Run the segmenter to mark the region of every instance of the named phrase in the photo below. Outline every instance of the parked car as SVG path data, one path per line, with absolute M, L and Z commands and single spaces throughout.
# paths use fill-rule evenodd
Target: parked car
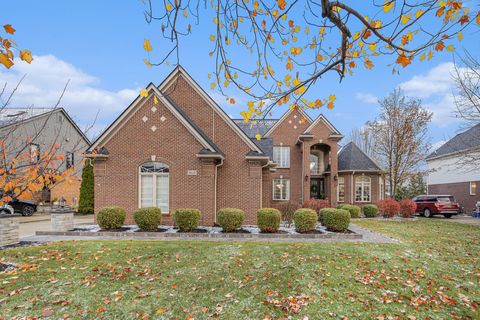
M 16 212 L 21 214 L 24 216 L 29 216 L 33 215 L 36 211 L 37 209 L 37 205 L 34 201 L 28 200 L 20 200 L 16 199 L 9 202 L 8 203 L 12 208 L 13 206 L 14 212 Z
M 14 214 L 14 208 L 11 206 L 7 204 L 3 204 L 5 205 L 0 206 L 0 214 Z
M 454 197 L 450 195 L 420 195 L 413 198 L 417 205 L 416 213 L 417 213 L 426 217 L 432 217 L 435 215 L 444 215 L 445 218 L 450 218 L 454 215 L 459 214 L 460 210 L 460 205 L 456 202 Z

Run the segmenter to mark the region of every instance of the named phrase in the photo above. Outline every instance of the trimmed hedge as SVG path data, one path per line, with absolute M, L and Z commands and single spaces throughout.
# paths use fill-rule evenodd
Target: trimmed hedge
M 328 212 L 330 212 L 328 213 L 334 212 L 338 209 L 332 208 L 323 208 L 325 209 L 321 209 L 318 216 L 319 221 L 324 225 L 323 218 L 324 214 Z
M 194 230 L 197 228 L 201 218 L 201 214 L 200 210 L 192 208 L 182 208 L 174 210 L 173 215 L 173 219 L 175 224 L 181 231 L 185 232 L 189 232 Z
M 218 211 L 217 216 L 217 222 L 222 228 L 224 232 L 231 232 L 236 230 L 240 228 L 244 220 L 245 215 L 243 210 L 234 208 L 223 208 Z
M 126 213 L 124 209 L 120 207 L 116 206 L 109 207 L 105 207 L 99 210 L 96 216 L 96 220 L 98 224 L 102 230 L 119 229 L 123 226 L 126 217 Z
M 404 218 L 410 218 L 415 214 L 417 207 L 416 203 L 413 200 L 409 199 L 404 199 L 399 202 L 400 208 L 400 215 Z
M 378 207 L 376 205 L 371 204 L 363 206 L 362 210 L 365 217 L 368 218 L 372 218 L 377 216 L 379 211 Z
M 361 210 L 360 206 L 348 204 L 344 204 L 340 209 L 346 210 L 349 211 L 351 218 L 359 218 Z
M 274 233 L 278 231 L 280 224 L 281 219 L 281 215 L 280 211 L 274 208 L 262 208 L 257 211 L 257 224 L 260 229 L 262 233 Z
M 390 218 L 395 216 L 395 215 L 399 214 L 400 210 L 400 204 L 395 200 L 390 198 L 386 198 L 388 199 L 381 200 L 377 202 L 377 206 L 378 206 L 380 212 L 384 218 Z
M 322 218 L 327 229 L 328 230 L 336 232 L 345 232 L 348 228 L 350 221 L 350 214 L 347 210 L 341 209 L 335 209 L 337 210 L 324 212 Z
M 317 213 L 312 209 L 304 208 L 296 210 L 296 211 L 293 218 L 294 220 L 295 228 L 297 232 L 305 232 L 310 231 L 315 229 L 317 223 L 318 217 Z
M 156 207 L 148 207 L 146 208 L 140 208 L 134 212 L 134 220 L 137 225 L 141 230 L 146 231 L 156 231 L 158 228 L 158 226 L 161 222 L 161 210 Z
M 344 205 L 345 206 L 349 204 L 338 204 L 336 207 L 336 209 L 342 209 Z

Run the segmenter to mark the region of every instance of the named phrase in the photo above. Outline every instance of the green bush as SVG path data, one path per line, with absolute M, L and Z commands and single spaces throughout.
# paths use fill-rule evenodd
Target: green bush
M 78 212 L 91 214 L 94 213 L 94 182 L 93 165 L 87 160 L 82 170 L 82 179 L 80 189 L 80 196 L 79 201 Z
M 324 225 L 324 218 L 323 218 L 325 213 L 332 212 L 334 212 L 338 209 L 332 208 L 323 208 L 325 209 L 321 209 L 318 216 L 319 221 Z
M 315 229 L 317 223 L 318 217 L 317 213 L 312 209 L 304 208 L 300 209 L 298 209 L 294 214 L 293 221 L 294 219 L 295 228 L 297 232 L 305 232 L 310 231 Z
M 156 207 L 149 207 L 147 208 L 140 208 L 134 212 L 134 220 L 140 229 L 144 231 L 157 231 L 158 226 L 161 222 L 161 210 Z
M 343 206 L 349 205 L 347 204 L 338 204 L 336 208 L 337 209 L 343 209 Z
M 261 231 L 265 233 L 272 233 L 277 232 L 280 225 L 281 215 L 280 211 L 274 208 L 262 208 L 257 211 L 257 224 Z
M 379 211 L 378 207 L 376 205 L 370 204 L 368 205 L 366 205 L 362 208 L 364 216 L 368 218 L 372 218 L 377 216 Z
M 218 211 L 217 216 L 217 222 L 222 228 L 224 232 L 231 232 L 236 230 L 240 228 L 244 220 L 244 211 L 240 209 L 232 208 L 223 208 Z
M 196 229 L 197 228 L 201 218 L 201 213 L 198 209 L 188 208 L 182 208 L 180 209 L 176 209 L 173 213 L 173 219 L 175 224 L 181 231 L 188 232 Z
M 340 208 L 337 209 L 341 209 L 349 211 L 351 218 L 357 218 L 360 216 L 361 208 L 358 206 L 349 204 L 345 204 Z
M 97 213 L 96 218 L 97 222 L 101 229 L 105 230 L 114 229 L 118 229 L 122 227 L 125 221 L 126 213 L 124 209 L 120 207 L 116 206 L 112 206 L 110 207 L 104 207 Z
M 324 212 L 322 218 L 327 229 L 328 230 L 336 232 L 345 232 L 348 228 L 350 221 L 350 214 L 347 210 L 341 209 L 337 209 L 333 211 L 328 211 Z

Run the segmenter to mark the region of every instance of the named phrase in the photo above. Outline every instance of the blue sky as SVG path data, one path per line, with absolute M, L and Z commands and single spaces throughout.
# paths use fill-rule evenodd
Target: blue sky
M 142 62 L 146 56 L 142 46 L 144 38 L 151 39 L 155 49 L 167 45 L 159 38 L 160 24 L 147 25 L 143 16 L 144 6 L 142 1 L 43 1 L 11 1 L 3 4 L 2 11 L 9 14 L 2 16 L 1 24 L 10 23 L 18 30 L 14 38 L 20 46 L 31 50 L 35 59 L 31 66 L 19 61 L 8 71 L 0 70 L 0 82 L 8 82 L 10 87 L 26 72 L 27 77 L 11 106 L 28 106 L 45 107 L 52 106 L 67 80 L 72 79 L 62 104 L 83 127 L 92 122 L 99 111 L 98 119 L 91 134 L 98 132 L 121 112 L 137 94 L 139 89 L 150 82 L 159 83 L 172 70 L 167 67 L 149 68 Z M 376 100 L 386 95 L 400 84 L 408 95 L 421 98 L 425 105 L 434 112 L 434 120 L 429 128 L 433 143 L 452 137 L 458 130 L 460 123 L 452 117 L 453 103 L 451 96 L 452 84 L 450 77 L 452 54 L 444 52 L 428 62 L 417 63 L 403 70 L 400 75 L 392 75 L 390 66 L 379 64 L 372 70 L 359 69 L 352 77 L 348 77 L 340 84 L 334 76 L 318 81 L 309 94 L 323 96 L 332 92 L 338 97 L 334 110 L 322 109 L 310 114 L 313 118 L 321 111 L 343 134 L 348 135 L 352 128 L 361 127 L 365 122 L 374 118 L 378 112 Z M 240 117 L 239 113 L 247 107 L 240 102 L 247 100 L 236 92 L 239 103 L 234 107 L 225 103 L 218 94 L 211 91 L 207 74 L 214 70 L 214 60 L 207 55 L 214 45 L 207 39 L 214 26 L 209 16 L 202 15 L 200 24 L 184 45 L 181 57 L 183 66 L 225 109 L 227 113 L 236 118 Z M 480 39 L 479 28 L 475 26 L 468 32 L 464 32 L 465 39 L 456 46 L 459 53 L 463 46 L 478 57 L 480 53 L 478 43 Z M 278 117 L 284 111 L 284 107 L 273 114 Z

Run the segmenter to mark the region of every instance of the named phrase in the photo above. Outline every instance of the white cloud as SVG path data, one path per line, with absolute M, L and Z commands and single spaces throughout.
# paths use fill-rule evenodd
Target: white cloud
M 377 104 L 378 100 L 379 100 L 377 97 L 370 93 L 364 93 L 358 92 L 357 94 L 356 92 L 355 98 L 360 101 L 369 104 Z
M 66 83 L 70 80 L 67 90 L 60 103 L 78 123 L 81 129 L 92 124 L 98 111 L 98 119 L 93 129 L 89 132 L 89 136 L 96 135 L 118 115 L 122 110 L 128 106 L 138 94 L 138 88 L 123 89 L 115 92 L 99 88 L 100 80 L 94 76 L 87 74 L 73 65 L 52 55 L 34 56 L 34 61 L 29 65 L 21 61 L 15 61 L 15 65 L 9 70 L 0 69 L 0 84 L 7 83 L 7 91 L 11 92 L 22 76 L 27 75 L 15 94 L 9 107 L 53 107 L 57 102 Z
M 460 120 L 454 116 L 455 106 L 453 92 L 455 88 L 455 83 L 452 76 L 454 71 L 454 65 L 451 61 L 447 63 L 442 63 L 431 69 L 426 73 L 415 76 L 409 80 L 400 84 L 399 87 L 404 91 L 406 95 L 422 99 L 424 106 L 428 109 L 433 112 L 432 122 L 441 127 L 445 127 Z

